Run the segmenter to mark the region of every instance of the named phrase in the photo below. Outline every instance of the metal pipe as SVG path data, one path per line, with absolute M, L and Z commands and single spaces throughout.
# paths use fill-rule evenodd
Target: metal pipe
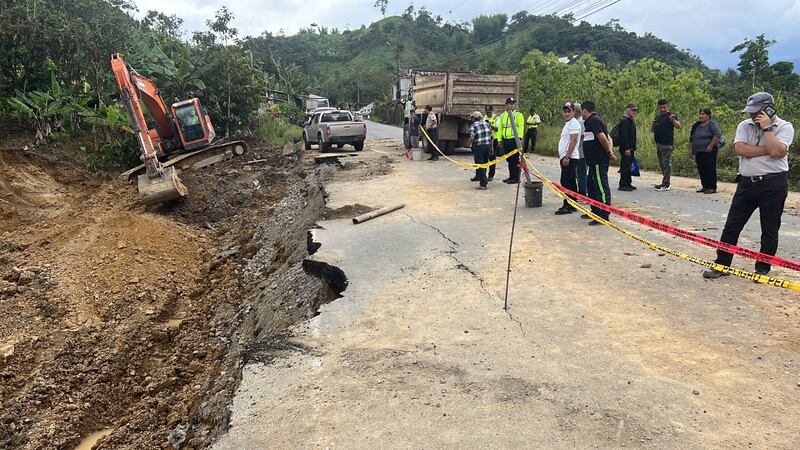
M 395 204 L 397 205 L 388 206 L 356 217 L 352 219 L 354 224 L 359 224 L 372 219 L 402 208 L 406 205 L 403 204 Z

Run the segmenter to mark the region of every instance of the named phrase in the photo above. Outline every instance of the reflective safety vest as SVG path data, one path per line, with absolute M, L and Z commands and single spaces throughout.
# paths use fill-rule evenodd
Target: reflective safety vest
M 498 115 L 494 115 L 490 117 L 486 117 L 485 120 L 490 126 L 491 127 L 495 127 L 497 123 Z M 499 130 L 495 131 L 496 130 L 492 129 L 492 135 L 494 139 L 499 140 L 500 138 L 500 134 Z
M 508 111 L 506 111 L 501 115 L 499 116 L 498 127 L 500 134 L 500 139 L 506 140 L 507 139 L 514 139 L 514 133 L 510 116 Z M 524 136 L 525 120 L 524 115 L 516 111 L 512 111 L 511 113 L 517 131 L 517 135 L 521 140 Z
M 538 126 L 541 122 L 540 116 L 539 115 L 534 113 L 533 115 L 529 115 L 527 118 L 526 123 L 527 129 L 533 129 L 538 128 Z

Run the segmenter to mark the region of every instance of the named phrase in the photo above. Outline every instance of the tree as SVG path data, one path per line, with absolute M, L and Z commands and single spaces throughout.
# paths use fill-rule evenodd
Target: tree
M 754 89 L 759 82 L 767 78 L 770 67 L 769 62 L 769 55 L 768 48 L 777 41 L 764 38 L 766 34 L 760 34 L 754 41 L 747 38 L 731 50 L 731 53 L 739 53 L 740 60 L 738 64 L 738 68 L 742 77 L 751 80 L 751 88 Z
M 490 16 L 482 15 L 473 19 L 473 38 L 476 43 L 484 43 L 499 37 L 503 32 L 506 26 L 508 17 L 506 14 L 497 14 Z
M 377 8 L 381 11 L 381 15 L 385 17 L 388 6 L 388 0 L 375 0 L 374 4 L 373 6 Z

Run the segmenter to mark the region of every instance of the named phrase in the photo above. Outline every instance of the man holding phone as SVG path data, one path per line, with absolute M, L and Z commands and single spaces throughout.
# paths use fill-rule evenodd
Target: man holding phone
M 658 113 L 653 121 L 651 125 L 651 130 L 654 134 L 654 138 L 656 145 L 657 153 L 662 173 L 662 183 L 654 186 L 656 191 L 669 191 L 671 179 L 671 158 L 674 148 L 674 130 L 682 127 L 676 115 L 672 112 L 666 99 L 662 99 L 658 101 Z
M 788 151 L 794 137 L 794 125 L 776 116 L 774 97 L 767 92 L 759 92 L 749 97 L 744 112 L 750 115 L 750 119 L 742 121 L 738 126 L 735 138 L 735 151 L 739 158 L 739 171 L 737 188 L 732 201 L 724 229 L 720 240 L 733 245 L 737 244 L 740 233 L 750 218 L 755 209 L 759 209 L 762 234 L 760 252 L 766 254 L 775 255 L 778 247 L 778 234 L 781 223 L 781 218 L 788 192 Z M 716 263 L 727 266 L 731 264 L 733 255 L 718 249 Z M 766 276 L 772 266 L 758 260 L 755 264 L 755 273 Z M 704 278 L 717 278 L 726 274 L 710 269 L 703 271 Z

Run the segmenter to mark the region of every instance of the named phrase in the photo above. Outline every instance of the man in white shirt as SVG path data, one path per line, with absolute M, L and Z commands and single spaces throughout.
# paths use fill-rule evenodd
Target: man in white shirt
M 432 106 L 428 104 L 425 108 L 425 112 L 427 116 L 425 124 L 425 129 L 429 138 L 429 152 L 431 156 L 427 159 L 433 161 L 438 161 L 438 156 L 439 154 L 435 146 L 438 147 L 438 119 L 436 114 L 432 110 Z
M 778 247 L 778 236 L 782 214 L 788 193 L 788 152 L 794 138 L 794 130 L 793 125 L 777 116 L 773 95 L 765 92 L 758 92 L 749 97 L 743 112 L 749 114 L 751 118 L 744 120 L 738 125 L 735 137 L 734 149 L 739 159 L 739 174 L 737 178 L 737 186 L 720 240 L 726 243 L 736 245 L 741 232 L 755 210 L 759 210 L 761 230 L 761 241 L 760 252 L 769 255 L 775 255 Z M 718 250 L 715 262 L 720 265 L 731 266 L 733 254 Z M 771 268 L 770 264 L 760 260 L 755 263 L 755 274 L 767 275 Z M 703 277 L 713 279 L 729 274 L 708 269 L 703 272 Z
M 560 183 L 564 187 L 573 191 L 577 191 L 576 172 L 579 157 L 578 147 L 581 130 L 581 124 L 574 118 L 575 107 L 572 102 L 567 102 L 562 109 L 562 115 L 564 122 L 559 142 L 559 152 L 561 171 Z M 570 205 L 565 198 L 561 208 L 554 213 L 560 215 L 569 214 L 575 212 L 575 208 Z

